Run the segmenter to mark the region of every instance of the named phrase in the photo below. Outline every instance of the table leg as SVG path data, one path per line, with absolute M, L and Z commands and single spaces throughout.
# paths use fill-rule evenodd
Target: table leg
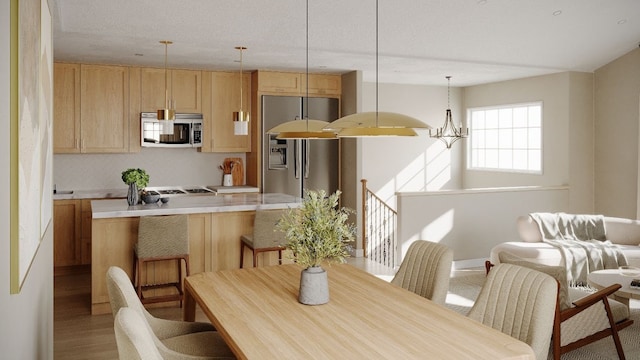
M 185 286 L 183 306 L 183 320 L 186 321 L 191 321 L 191 322 L 195 321 L 195 310 L 196 302 L 189 288 Z

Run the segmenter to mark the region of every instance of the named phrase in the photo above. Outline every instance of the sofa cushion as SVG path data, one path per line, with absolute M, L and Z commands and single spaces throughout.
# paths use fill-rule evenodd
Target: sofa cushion
M 564 267 L 558 266 L 549 266 L 531 262 L 524 260 L 521 258 L 507 252 L 501 252 L 498 254 L 500 263 L 506 263 L 520 266 L 536 270 L 549 275 L 556 279 L 558 281 L 559 285 L 558 299 L 561 311 L 572 307 L 568 292 L 568 284 L 566 270 Z

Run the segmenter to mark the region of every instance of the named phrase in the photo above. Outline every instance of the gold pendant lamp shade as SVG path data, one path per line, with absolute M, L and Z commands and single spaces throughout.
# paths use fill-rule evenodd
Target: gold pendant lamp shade
M 247 48 L 243 46 L 238 46 L 234 48 L 240 51 L 240 107 L 238 112 L 234 112 L 233 122 L 234 120 L 234 135 L 249 135 L 248 127 L 250 119 L 250 113 L 243 111 L 243 50 L 246 50 Z
M 169 99 L 168 79 L 167 60 L 168 46 L 174 42 L 166 40 L 163 40 L 159 43 L 164 44 L 165 48 L 164 64 L 165 80 L 165 97 L 164 108 L 157 111 L 157 116 L 158 120 L 162 120 L 163 124 L 161 132 L 162 135 L 173 135 L 173 122 L 175 119 L 175 109 L 173 105 L 173 99 Z
M 335 132 L 324 129 L 330 122 L 319 120 L 309 120 L 308 115 L 309 81 L 309 29 L 309 1 L 306 1 L 306 99 L 306 104 L 304 108 L 307 115 L 301 121 L 298 117 L 294 120 L 283 123 L 272 128 L 266 131 L 267 134 L 276 134 L 276 139 L 337 139 Z

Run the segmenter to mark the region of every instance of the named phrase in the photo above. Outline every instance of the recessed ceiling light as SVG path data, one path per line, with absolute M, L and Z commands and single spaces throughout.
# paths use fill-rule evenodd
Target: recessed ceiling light
M 618 21 L 617 24 L 620 25 L 624 24 L 628 21 L 626 19 L 622 19 Z
M 553 12 L 552 15 L 554 16 L 558 16 L 562 14 L 562 10 L 557 10 Z
M 487 2 L 487 0 L 478 0 L 477 3 L 479 5 L 485 5 Z
M 141 56 L 140 57 L 145 55 L 141 53 L 136 53 L 133 55 L 137 56 Z

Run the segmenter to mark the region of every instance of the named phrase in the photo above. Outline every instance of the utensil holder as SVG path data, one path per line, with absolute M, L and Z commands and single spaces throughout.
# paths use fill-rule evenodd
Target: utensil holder
M 233 186 L 233 183 L 232 174 L 224 174 L 223 177 L 223 186 Z

